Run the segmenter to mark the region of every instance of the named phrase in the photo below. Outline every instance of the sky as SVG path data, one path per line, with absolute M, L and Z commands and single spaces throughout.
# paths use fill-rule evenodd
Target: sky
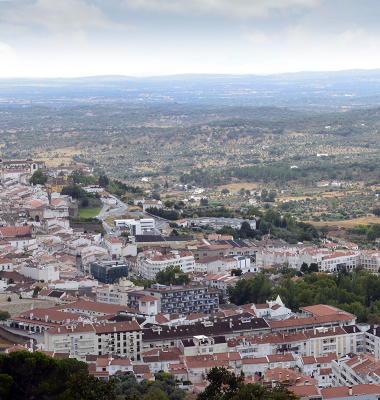
M 380 0 L 272 0 L 0 0 L 0 78 L 15 77 L 75 77 L 104 75 L 151 76 L 190 73 L 229 74 L 266 74 L 305 71 L 331 71 L 351 69 L 380 69 Z

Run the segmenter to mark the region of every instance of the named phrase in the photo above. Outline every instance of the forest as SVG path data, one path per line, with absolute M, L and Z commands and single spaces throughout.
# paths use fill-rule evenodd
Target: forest
M 294 281 L 290 278 L 296 274 L 295 270 L 284 268 L 281 280 L 278 285 L 274 286 L 266 275 L 262 274 L 250 279 L 241 279 L 229 291 L 229 300 L 238 305 L 252 303 L 263 303 L 267 300 L 274 299 L 279 295 L 286 306 L 294 312 L 298 312 L 300 307 L 318 304 L 327 304 L 337 307 L 357 316 L 357 322 L 380 323 L 380 276 L 371 274 L 359 266 L 350 274 L 344 269 L 337 274 L 318 274 L 314 272 L 300 273 L 302 278 Z

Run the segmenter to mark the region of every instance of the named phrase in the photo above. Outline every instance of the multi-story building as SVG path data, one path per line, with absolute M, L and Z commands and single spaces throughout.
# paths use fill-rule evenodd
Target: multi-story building
M 155 297 L 159 296 L 161 305 L 161 312 L 169 314 L 177 314 L 175 313 L 186 315 L 202 312 L 206 314 L 212 314 L 218 312 L 219 306 L 219 294 L 218 290 L 198 284 L 194 284 L 177 286 L 167 286 L 155 284 L 146 292 Z
M 96 301 L 102 303 L 112 304 L 124 306 L 128 306 L 128 293 L 132 291 L 136 291 L 145 289 L 141 285 L 141 287 L 136 286 L 130 281 L 125 278 L 121 278 L 118 284 L 110 285 L 105 289 L 98 289 L 96 293 Z
M 174 250 L 169 253 L 166 249 L 155 250 L 151 249 L 143 252 L 139 254 L 137 261 L 139 272 L 145 279 L 152 280 L 156 277 L 156 274 L 170 266 L 178 266 L 185 273 L 190 273 L 194 272 L 195 264 L 194 257 L 190 251 L 178 251 Z
M 114 284 L 115 280 L 124 277 L 128 277 L 129 267 L 125 264 L 121 263 L 117 261 L 103 261 L 105 262 L 91 263 L 90 266 L 90 272 L 92 276 L 100 282 L 108 284 Z
M 332 361 L 332 367 L 333 377 L 332 382 L 333 386 L 357 385 L 359 384 L 376 383 L 380 383 L 380 362 L 373 354 L 360 354 L 356 356 L 352 355 L 347 355 L 341 358 Z
M 112 237 L 107 237 L 105 240 L 105 245 L 108 251 L 114 260 L 115 259 L 119 259 L 121 255 L 122 241 L 116 238 Z
M 140 235 L 144 232 L 150 231 L 155 229 L 155 220 L 152 218 L 145 218 L 141 219 L 127 219 L 115 220 L 114 223 L 115 227 L 123 228 L 127 228 L 130 229 L 130 234 L 133 235 Z
M 45 162 L 40 160 L 38 161 L 34 161 L 31 159 L 24 160 L 20 160 L 4 161 L 0 154 L 0 171 L 11 171 L 26 170 L 30 172 L 31 173 L 33 173 L 38 170 L 46 168 L 45 167 Z
M 86 355 L 98 355 L 113 354 L 129 358 L 133 361 L 141 358 L 142 338 L 142 331 L 138 323 L 134 320 L 130 321 L 96 323 L 91 321 L 83 322 L 77 322 L 54 328 L 45 331 L 45 350 L 57 353 L 69 353 L 71 357 L 77 358 L 79 360 L 86 360 Z

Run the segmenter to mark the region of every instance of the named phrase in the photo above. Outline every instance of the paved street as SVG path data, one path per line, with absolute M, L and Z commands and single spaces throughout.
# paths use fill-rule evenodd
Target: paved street
M 112 237 L 115 236 L 114 230 L 113 232 L 114 227 L 108 224 L 105 220 L 108 216 L 125 213 L 127 211 L 136 218 L 138 218 L 141 216 L 145 218 L 154 218 L 156 222 L 156 228 L 154 233 L 158 235 L 162 232 L 158 229 L 166 228 L 169 226 L 167 222 L 161 220 L 149 215 L 149 217 L 140 211 L 128 211 L 128 207 L 116 197 L 111 195 L 117 201 L 116 208 L 110 208 L 113 206 L 108 205 L 104 205 L 101 211 L 96 217 L 103 221 L 103 227 L 106 232 L 108 236 Z
M 37 333 L 30 335 L 28 335 L 28 331 L 26 331 L 19 329 L 11 328 L 4 324 L 5 325 L 1 325 L 1 327 L 11 332 L 30 338 L 36 339 L 37 343 L 40 343 L 44 341 L 44 334 L 42 333 Z

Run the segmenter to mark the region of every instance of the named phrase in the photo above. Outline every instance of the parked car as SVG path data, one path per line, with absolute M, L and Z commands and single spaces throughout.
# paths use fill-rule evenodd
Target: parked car
M 31 335 L 37 333 L 34 331 L 28 331 L 28 335 Z

